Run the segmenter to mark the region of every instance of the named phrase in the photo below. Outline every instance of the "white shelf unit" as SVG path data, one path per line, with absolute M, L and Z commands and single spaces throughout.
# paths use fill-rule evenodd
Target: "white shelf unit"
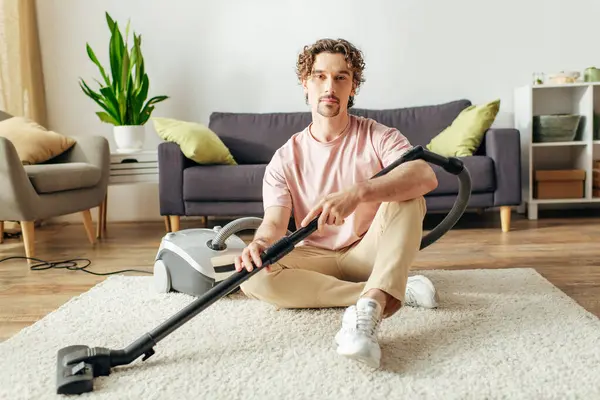
M 147 182 L 158 183 L 158 157 L 156 149 L 155 150 L 144 151 L 128 153 L 111 153 L 110 177 L 109 182 L 112 185 L 122 184 L 143 183 Z
M 600 203 L 600 197 L 593 196 L 593 170 L 594 160 L 600 160 L 600 140 L 594 137 L 594 130 L 599 128 L 594 125 L 594 114 L 600 115 L 600 82 L 580 82 L 571 84 L 549 85 L 530 85 L 515 89 L 514 114 L 515 128 L 520 131 L 521 139 L 522 187 L 523 199 L 527 206 L 528 219 L 538 219 L 538 205 L 547 204 L 571 204 Z M 546 169 L 585 169 L 584 194 L 583 198 L 545 199 L 534 198 L 535 171 Z M 532 129 L 534 116 L 565 113 L 578 114 L 582 116 L 578 134 L 573 142 L 561 142 L 534 143 Z

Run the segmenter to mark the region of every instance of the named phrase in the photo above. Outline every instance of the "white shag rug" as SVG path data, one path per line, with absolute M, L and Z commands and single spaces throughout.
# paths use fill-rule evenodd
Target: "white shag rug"
M 600 399 L 600 321 L 531 269 L 439 271 L 421 271 L 433 280 L 440 294 L 440 308 L 435 310 L 405 308 L 382 324 L 380 338 L 383 354 L 382 367 L 376 371 L 336 355 L 333 338 L 340 325 L 343 309 L 279 310 L 258 301 L 247 299 L 239 292 L 218 301 L 157 344 L 155 353 L 148 361 L 135 360 L 131 365 L 114 368 L 110 376 L 96 378 L 94 391 L 75 398 L 122 399 L 367 399 Z M 87 292 L 71 300 L 54 312 L 0 344 L 0 398 L 12 400 L 66 398 L 55 394 L 56 352 L 61 347 L 77 344 L 121 349 L 190 303 L 194 298 L 181 294 L 156 294 L 150 277 L 111 276 Z

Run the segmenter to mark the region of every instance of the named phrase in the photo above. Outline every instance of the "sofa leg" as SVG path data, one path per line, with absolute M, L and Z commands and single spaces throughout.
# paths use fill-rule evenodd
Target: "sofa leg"
M 169 216 L 163 216 L 163 218 L 165 226 L 166 232 L 171 232 L 170 220 Z
M 24 244 L 26 256 L 30 258 L 35 256 L 35 228 L 34 221 L 21 221 L 20 223 Z M 34 260 L 27 260 L 30 264 L 34 262 Z
M 4 221 L 0 221 L 0 244 L 3 243 L 4 231 Z
M 94 233 L 94 228 L 91 214 L 91 210 L 87 209 L 89 210 L 82 211 L 81 214 L 82 214 L 84 227 L 89 241 L 91 245 L 95 244 L 96 241 Z M 101 224 L 101 221 L 98 221 L 98 224 Z
M 176 215 L 173 215 L 169 216 L 170 227 L 172 232 L 175 232 L 180 230 L 180 217 Z
M 101 203 L 98 207 L 98 218 L 97 229 L 96 238 L 100 239 L 104 238 L 106 233 L 106 225 L 107 203 L 107 197 L 106 195 Z
M 501 223 L 502 231 L 507 233 L 510 229 L 511 217 L 511 207 L 509 206 L 503 206 L 500 208 L 501 218 Z

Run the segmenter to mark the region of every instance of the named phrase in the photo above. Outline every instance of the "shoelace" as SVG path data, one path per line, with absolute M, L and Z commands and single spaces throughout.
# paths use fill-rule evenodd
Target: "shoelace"
M 366 312 L 357 309 L 356 322 L 357 320 L 357 329 L 365 333 L 370 337 L 374 337 L 378 326 L 379 320 L 375 314 Z
M 407 289 L 405 296 L 405 305 L 413 305 L 417 304 L 417 301 L 414 295 L 414 293 L 412 289 L 408 288 Z

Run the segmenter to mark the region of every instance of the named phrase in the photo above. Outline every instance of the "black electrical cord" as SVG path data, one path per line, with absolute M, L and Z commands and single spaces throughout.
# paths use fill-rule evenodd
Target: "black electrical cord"
M 127 272 L 137 272 L 150 274 L 153 272 L 133 269 L 129 269 L 116 271 L 105 273 L 98 273 L 85 269 L 91 265 L 91 260 L 84 258 L 77 258 L 58 261 L 51 262 L 32 257 L 20 256 L 12 256 L 0 259 L 0 262 L 6 261 L 12 259 L 22 259 L 38 261 L 40 263 L 30 266 L 30 270 L 37 271 L 51 269 L 53 268 L 58 269 L 65 269 L 73 271 L 82 271 L 94 275 L 101 276 L 117 274 Z M 82 261 L 88 263 L 82 266 L 78 266 L 77 261 Z
M 0 262 L 1 262 L 13 259 L 21 259 L 38 261 L 40 263 L 30 266 L 30 269 L 34 271 L 40 271 L 54 268 L 57 269 L 65 269 L 73 271 L 82 271 L 93 275 L 102 276 L 117 274 L 127 272 L 136 272 L 152 274 L 152 272 L 133 269 L 120 270 L 106 273 L 98 273 L 85 269 L 91 265 L 91 260 L 84 258 L 78 258 L 56 261 L 47 261 L 32 257 L 20 256 L 11 256 L 1 259 Z M 4 232 L 4 238 L 7 239 L 19 238 L 22 234 L 20 232 L 12 233 Z M 82 261 L 88 263 L 82 266 L 78 266 L 77 261 Z

